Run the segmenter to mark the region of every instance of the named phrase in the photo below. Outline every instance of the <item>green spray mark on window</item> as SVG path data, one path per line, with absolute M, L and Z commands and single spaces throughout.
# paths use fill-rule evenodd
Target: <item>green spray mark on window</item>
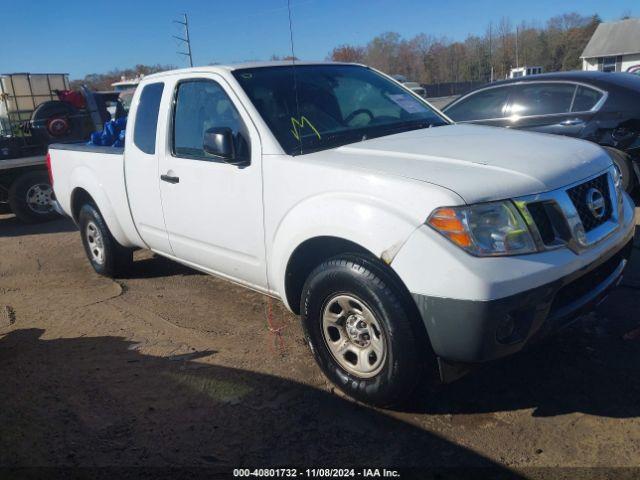
M 308 119 L 304 116 L 302 116 L 299 121 L 295 118 L 291 117 L 292 128 L 291 132 L 296 139 L 300 142 L 300 132 L 303 128 L 308 127 L 317 135 L 318 139 L 321 139 L 321 135 L 318 131 Z

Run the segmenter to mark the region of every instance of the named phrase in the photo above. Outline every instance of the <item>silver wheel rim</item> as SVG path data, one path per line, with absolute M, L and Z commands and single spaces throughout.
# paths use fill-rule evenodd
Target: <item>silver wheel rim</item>
M 37 214 L 45 214 L 50 213 L 53 209 L 53 188 L 48 184 L 37 184 L 32 186 L 27 190 L 26 197 L 26 204 L 31 211 Z
M 104 245 L 103 238 L 102 234 L 95 224 L 94 222 L 89 222 L 85 228 L 85 232 L 88 248 L 92 259 L 97 263 L 101 265 L 104 263 Z
M 322 327 L 324 340 L 332 356 L 341 367 L 348 372 L 360 378 L 370 378 L 376 375 L 382 370 L 386 357 L 387 348 L 383 330 L 379 322 L 371 310 L 363 301 L 352 295 L 340 294 L 329 299 L 325 304 L 322 315 Z

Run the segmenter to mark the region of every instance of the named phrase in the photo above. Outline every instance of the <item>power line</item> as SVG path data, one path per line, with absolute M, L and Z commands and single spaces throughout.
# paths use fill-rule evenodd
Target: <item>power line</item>
M 187 52 L 183 52 L 179 51 L 177 53 L 181 55 L 189 57 L 189 63 L 190 67 L 193 67 L 192 51 L 191 46 L 189 33 L 188 18 L 185 12 L 183 15 L 184 20 L 182 21 L 178 20 L 174 20 L 174 22 L 184 26 L 185 38 L 174 35 L 172 36 L 185 44 L 187 48 Z

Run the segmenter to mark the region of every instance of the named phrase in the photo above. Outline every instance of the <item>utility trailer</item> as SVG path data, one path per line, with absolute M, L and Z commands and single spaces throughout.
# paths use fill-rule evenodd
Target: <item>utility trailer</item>
M 45 162 L 48 146 L 52 143 L 73 143 L 87 140 L 93 131 L 102 130 L 104 123 L 113 118 L 108 109 L 112 109 L 116 118 L 125 115 L 124 109 L 119 101 L 117 92 L 93 92 L 83 86 L 79 91 L 71 91 L 67 74 L 39 74 L 17 73 L 13 74 L 0 74 L 0 213 L 13 212 L 20 220 L 30 223 L 48 220 L 56 216 L 53 206 L 55 198 L 47 172 Z

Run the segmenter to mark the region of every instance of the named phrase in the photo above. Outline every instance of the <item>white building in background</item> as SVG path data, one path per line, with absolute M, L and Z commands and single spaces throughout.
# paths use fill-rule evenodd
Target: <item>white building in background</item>
M 525 67 L 511 68 L 509 75 L 510 79 L 539 74 L 543 73 L 543 66 L 523 66 Z
M 134 90 L 142 79 L 144 78 L 144 75 L 140 75 L 132 79 L 128 79 L 124 76 L 121 76 L 121 80 L 117 82 L 111 84 L 115 91 L 121 91 Z
M 640 17 L 613 22 L 601 23 L 597 28 L 581 56 L 583 63 L 583 70 L 592 71 L 617 72 L 631 72 L 640 67 Z

